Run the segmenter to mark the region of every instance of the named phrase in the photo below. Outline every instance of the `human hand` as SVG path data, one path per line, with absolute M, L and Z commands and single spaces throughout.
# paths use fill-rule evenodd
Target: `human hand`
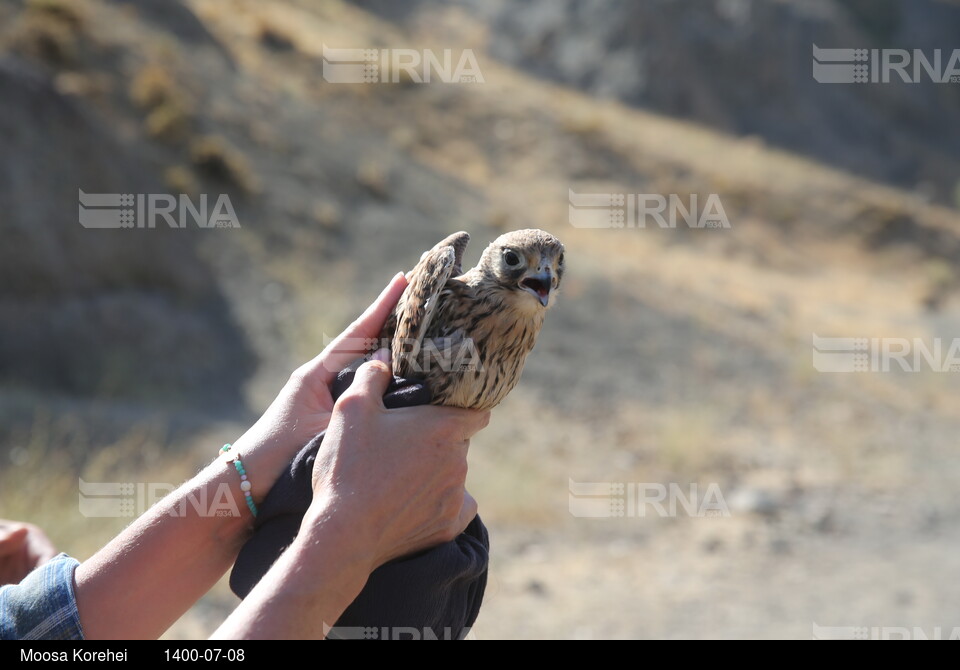
M 344 541 L 351 543 L 353 557 L 369 566 L 368 573 L 389 560 L 456 538 L 476 515 L 477 504 L 464 488 L 467 466 L 466 457 L 470 438 L 489 423 L 490 412 L 433 406 L 423 406 L 386 410 L 381 399 L 393 375 L 381 356 L 359 368 L 351 386 L 337 401 L 326 434 L 317 455 L 313 473 L 314 500 L 301 528 L 301 533 L 314 525 L 336 524 Z
M 407 285 L 403 273 L 398 273 L 371 306 L 316 357 L 296 370 L 261 418 L 240 438 L 233 445 L 233 453 L 239 453 L 251 475 L 254 499 L 258 504 L 299 449 L 328 427 L 334 404 L 329 387 L 339 371 L 366 353 L 362 346 L 365 341 L 379 337 L 382 327 Z
M 33 524 L 4 520 L 0 520 L 0 585 L 18 583 L 35 568 L 45 563 L 58 554 L 55 547 L 43 531 Z

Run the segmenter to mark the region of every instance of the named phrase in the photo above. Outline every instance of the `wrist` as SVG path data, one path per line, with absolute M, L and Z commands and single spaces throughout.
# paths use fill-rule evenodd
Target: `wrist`
M 330 547 L 336 547 L 338 560 L 361 576 L 364 582 L 376 566 L 375 562 L 377 545 L 374 536 L 369 532 L 370 526 L 369 520 L 349 513 L 344 504 L 334 496 L 326 497 L 315 493 L 315 497 L 303 518 L 295 543 L 299 543 L 301 550 L 306 553 L 321 553 Z
M 301 531 L 290 546 L 215 634 L 214 638 L 253 639 L 319 638 L 324 636 L 361 592 L 370 573 L 361 561 L 355 560 L 348 537 L 337 525 L 330 522 L 309 523 L 306 517 Z
M 192 500 L 206 501 L 206 509 L 201 510 L 205 516 L 212 517 L 217 527 L 210 533 L 215 542 L 222 542 L 235 546 L 237 552 L 251 534 L 254 518 L 250 511 L 244 503 L 244 496 L 240 486 L 241 481 L 232 463 L 219 458 L 202 470 L 196 477 L 187 484 L 182 496 L 169 499 L 169 504 L 175 506 L 177 511 L 175 515 L 182 515 L 184 510 L 188 513 L 195 509 Z
M 250 438 L 245 434 L 230 445 L 229 451 L 219 453 L 217 460 L 225 463 L 232 472 L 234 470 L 233 461 L 239 457 L 244 467 L 249 473 L 249 480 L 252 486 L 251 492 L 255 501 L 259 506 L 281 473 L 284 467 L 289 465 L 292 456 L 277 454 L 268 441 L 260 441 Z M 239 480 L 237 475 L 234 471 L 234 476 Z
M 335 515 L 315 514 L 311 509 L 305 516 L 300 532 L 283 557 L 287 562 L 281 597 L 327 603 L 324 607 L 325 623 L 331 627 L 346 607 L 359 595 L 366 583 L 371 571 L 371 554 L 366 548 L 367 542 L 357 541 L 356 528 L 349 525 Z

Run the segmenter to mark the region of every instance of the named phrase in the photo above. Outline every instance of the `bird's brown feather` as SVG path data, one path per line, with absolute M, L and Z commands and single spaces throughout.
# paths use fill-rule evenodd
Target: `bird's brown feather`
M 392 336 L 392 361 L 394 374 L 401 377 L 414 377 L 416 358 L 422 348 L 425 334 L 433 319 L 438 303 L 437 297 L 449 279 L 459 271 L 463 253 L 469 240 L 469 235 L 463 231 L 448 237 L 425 254 L 411 273 L 408 285 L 396 308 L 396 324 Z
M 489 410 L 499 404 L 518 382 L 527 356 L 533 348 L 543 323 L 546 310 L 531 306 L 531 299 L 506 283 L 491 270 L 494 244 L 501 243 L 532 254 L 543 252 L 541 247 L 553 245 L 562 252 L 560 241 L 545 232 L 531 230 L 512 233 L 501 237 L 485 251 L 480 264 L 460 276 L 452 275 L 458 269 L 469 237 L 465 232 L 452 235 L 425 254 L 409 276 L 408 286 L 382 333 L 383 338 L 390 341 L 395 374 L 402 377 L 425 378 L 431 390 L 434 404 Z M 459 360 L 474 364 L 466 367 L 449 366 Z M 562 260 L 556 277 L 556 286 L 562 274 Z

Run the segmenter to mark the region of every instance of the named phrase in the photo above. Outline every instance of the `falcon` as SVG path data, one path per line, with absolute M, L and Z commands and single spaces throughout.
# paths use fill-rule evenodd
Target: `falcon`
M 558 238 L 537 228 L 504 233 L 485 249 L 477 266 L 462 273 L 462 258 L 471 236 L 463 231 L 451 235 L 424 254 L 408 276 L 408 285 L 381 333 L 381 342 L 389 342 L 394 374 L 402 378 L 424 378 L 432 394 L 432 403 L 474 409 L 490 409 L 498 405 L 519 381 L 526 359 L 534 346 L 548 310 L 553 306 L 564 272 L 564 247 Z

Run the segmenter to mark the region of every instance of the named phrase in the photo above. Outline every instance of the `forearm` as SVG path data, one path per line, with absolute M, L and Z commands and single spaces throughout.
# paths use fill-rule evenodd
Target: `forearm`
M 251 518 L 239 488 L 239 478 L 229 463 L 219 459 L 158 503 L 76 570 L 76 597 L 86 639 L 156 639 L 219 580 L 232 563 L 249 532 Z M 230 516 L 216 516 L 214 505 L 222 509 L 232 507 Z
M 298 537 L 247 597 L 214 634 L 213 639 L 320 639 L 362 590 L 371 571 L 370 558 L 363 543 L 357 541 L 355 528 L 327 515 L 316 522 L 311 521 L 309 512 Z

